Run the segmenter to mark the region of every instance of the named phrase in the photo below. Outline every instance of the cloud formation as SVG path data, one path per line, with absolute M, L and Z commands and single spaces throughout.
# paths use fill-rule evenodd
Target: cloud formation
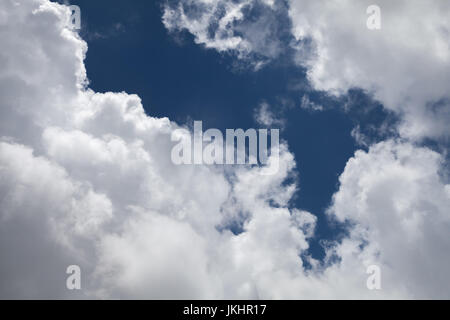
M 251 243 L 265 234 L 264 229 L 278 225 L 281 231 L 289 231 L 292 236 L 281 234 L 271 240 L 291 246 L 294 260 L 301 266 L 300 252 L 307 248 L 301 221 L 310 221 L 312 216 L 306 212 L 296 212 L 293 216 L 286 203 L 295 188 L 282 182 L 293 173 L 294 159 L 285 146 L 281 148 L 280 169 L 276 175 L 260 179 L 259 168 L 232 168 L 226 171 L 210 166 L 174 166 L 171 161 L 171 133 L 179 127 L 165 118 L 153 118 L 146 115 L 138 96 L 124 93 L 97 93 L 88 88 L 84 62 L 87 45 L 77 34 L 65 28 L 70 13 L 67 7 L 43 0 L 8 0 L 1 3 L 2 47 L 0 81 L 2 90 L 1 115 L 0 192 L 2 249 L 1 254 L 1 297 L 78 297 L 65 289 L 65 270 L 68 265 L 79 264 L 83 272 L 83 296 L 92 297 L 202 298 L 243 296 L 252 297 L 256 293 L 252 279 L 239 285 L 237 274 L 243 279 L 252 272 L 254 260 L 247 258 L 241 247 L 253 250 Z M 232 233 L 228 226 L 233 223 L 241 223 L 245 231 L 238 235 Z M 246 189 L 257 177 L 259 187 Z M 272 224 L 262 220 L 261 214 L 270 217 Z M 269 200 L 279 204 L 277 208 L 270 207 Z
M 374 3 L 370 1 L 346 1 L 342 2 L 323 0 L 260 1 L 256 0 L 238 1 L 223 0 L 219 1 L 175 1 L 175 4 L 165 6 L 163 21 L 169 31 L 186 30 L 194 35 L 196 43 L 224 52 L 234 53 L 238 59 L 249 60 L 259 68 L 283 54 L 293 54 L 293 65 L 306 68 L 308 78 L 313 89 L 337 96 L 345 95 L 351 88 L 360 88 L 378 100 L 389 110 L 396 112 L 401 118 L 398 128 L 399 134 L 405 138 L 418 141 L 428 138 L 449 140 L 450 107 L 448 89 L 450 85 L 450 23 L 448 17 L 450 13 L 450 4 L 444 0 L 437 0 L 430 4 L 420 0 L 408 1 L 404 0 L 396 1 L 381 0 L 376 3 L 381 8 L 381 30 L 371 30 L 367 29 L 367 8 Z
M 329 210 L 330 218 L 351 222 L 350 235 L 339 242 L 327 244 L 327 259 L 321 263 L 308 256 L 309 239 L 315 236 L 316 217 L 312 213 L 288 207 L 297 185 L 286 183 L 296 173 L 294 157 L 285 143 L 280 146 L 280 170 L 275 175 L 261 176 L 259 167 L 174 166 L 170 160 L 171 146 L 170 135 L 180 126 L 166 118 L 154 118 L 146 115 L 139 97 L 125 93 L 97 93 L 89 89 L 84 63 L 87 45 L 77 34 L 64 27 L 70 15 L 67 7 L 44 0 L 5 0 L 0 3 L 0 125 L 0 298 L 7 298 L 292 298 L 357 298 L 450 297 L 450 287 L 445 281 L 450 262 L 445 254 L 448 250 L 450 188 L 441 175 L 443 157 L 431 150 L 400 141 L 388 141 L 372 146 L 368 152 L 359 151 L 350 159 L 340 180 L 340 187 Z M 82 271 L 82 291 L 73 293 L 65 288 L 66 266 L 78 264 Z M 371 291 L 366 288 L 366 266 L 377 263 L 382 269 L 383 291 Z M 266 1 L 263 6 L 276 6 Z
M 170 32 L 177 32 L 186 30 L 194 36 L 196 43 L 221 52 L 231 52 L 252 65 L 257 70 L 270 60 L 275 58 L 282 54 L 286 46 L 283 41 L 290 33 L 290 26 L 287 14 L 288 7 L 286 1 L 260 0 L 228 1 L 188 0 L 169 3 L 164 5 L 163 23 Z
M 289 13 L 293 24 L 292 31 L 295 38 L 299 41 L 297 63 L 308 68 L 308 78 L 315 89 L 322 90 L 338 95 L 344 94 L 353 87 L 361 88 L 374 95 L 387 109 L 395 111 L 403 117 L 398 132 L 405 138 L 419 140 L 425 137 L 432 138 L 448 137 L 450 133 L 448 125 L 450 112 L 448 88 L 450 84 L 450 23 L 448 19 L 450 8 L 448 1 L 440 0 L 428 3 L 419 0 L 413 1 L 376 1 L 381 10 L 381 30 L 370 30 L 365 26 L 369 15 L 365 11 L 373 3 L 369 1 L 346 1 L 339 4 L 335 1 L 310 1 L 296 0 L 291 2 Z M 305 52 L 302 42 L 308 39 L 312 41 L 312 50 Z

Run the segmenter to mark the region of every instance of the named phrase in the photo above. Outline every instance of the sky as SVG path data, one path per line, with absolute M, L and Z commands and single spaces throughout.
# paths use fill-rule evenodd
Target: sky
M 445 1 L 379 1 L 382 28 L 373 31 L 366 26 L 368 1 L 311 1 L 299 0 L 193 1 L 90 1 L 4 0 L 0 5 L 0 101 L 1 109 L 0 132 L 0 298 L 58 298 L 243 299 L 450 298 L 450 281 L 446 273 L 450 264 L 450 186 L 448 176 L 450 56 L 450 5 Z M 263 166 L 174 165 L 170 158 L 173 132 L 183 127 L 192 130 L 193 121 L 203 121 L 203 129 L 280 128 L 280 167 L 276 175 L 262 176 Z M 66 267 L 81 266 L 81 290 L 66 289 Z M 367 268 L 374 265 L 381 271 L 381 289 L 369 290 Z M 81 8 L 81 30 L 67 28 L 70 16 L 69 3 Z
M 295 155 L 301 176 L 297 180 L 299 189 L 291 205 L 313 212 L 319 217 L 317 241 L 336 237 L 335 228 L 331 229 L 324 214 L 333 194 L 337 190 L 338 178 L 347 161 L 358 147 L 351 135 L 355 122 L 364 122 L 364 117 L 355 113 L 349 114 L 333 107 L 334 101 L 320 100 L 320 93 L 294 88 L 308 83 L 303 68 L 292 68 L 288 57 L 280 58 L 258 72 L 245 70 L 246 62 L 239 68 L 233 68 L 233 58 L 196 45 L 188 33 L 180 34 L 175 38 L 169 34 L 161 21 L 163 10 L 161 2 L 136 1 L 131 5 L 125 3 L 109 6 L 99 1 L 71 1 L 83 8 L 83 27 L 80 33 L 88 40 L 89 50 L 85 61 L 91 88 L 97 92 L 120 91 L 139 94 L 147 114 L 156 117 L 167 117 L 181 124 L 192 125 L 193 120 L 202 120 L 205 128 L 218 128 L 223 131 L 228 128 L 260 128 L 255 118 L 255 109 L 267 102 L 285 123 L 282 138 L 288 141 L 291 150 Z M 305 93 L 315 103 L 331 108 L 328 112 L 315 112 L 300 108 Z M 387 115 L 380 109 L 365 117 L 371 125 L 378 125 Z M 377 107 L 368 95 L 355 98 L 362 103 L 369 103 Z M 315 243 L 313 254 L 323 258 L 324 251 Z M 115 29 L 120 23 L 120 31 Z M 314 128 L 326 128 L 321 131 Z

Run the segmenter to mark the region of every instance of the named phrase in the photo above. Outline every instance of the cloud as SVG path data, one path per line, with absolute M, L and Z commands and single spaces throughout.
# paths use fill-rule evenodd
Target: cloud
M 300 105 L 300 108 L 307 110 L 313 111 L 323 111 L 323 106 L 317 104 L 310 100 L 308 96 L 306 94 L 302 96 L 302 97 Z
M 338 95 L 344 94 L 353 87 L 361 88 L 371 93 L 387 108 L 403 115 L 403 120 L 399 128 L 400 135 L 412 139 L 448 137 L 449 132 L 447 124 L 449 119 L 448 89 L 450 81 L 449 69 L 450 65 L 449 47 L 450 39 L 450 24 L 447 18 L 450 12 L 450 4 L 446 1 L 437 1 L 427 5 L 420 1 L 378 1 L 377 5 L 381 8 L 381 30 L 369 30 L 366 26 L 367 15 L 366 10 L 371 1 L 348 1 L 338 5 L 333 1 L 291 1 L 290 14 L 293 25 L 292 32 L 299 41 L 311 40 L 313 49 L 305 54 L 301 43 L 298 47 L 299 51 L 298 63 L 308 69 L 308 78 L 316 90 L 323 90 Z
M 369 139 L 364 133 L 362 133 L 359 125 L 356 126 L 356 127 L 352 129 L 351 134 L 358 146 L 361 146 L 368 147 L 370 143 L 369 142 L 368 143 Z
M 188 0 L 168 3 L 164 5 L 163 23 L 170 32 L 177 32 L 185 30 L 194 35 L 196 43 L 221 52 L 231 52 L 239 58 L 248 62 L 257 70 L 270 60 L 282 54 L 285 47 L 282 39 L 290 34 L 286 3 L 282 1 L 259 0 L 227 1 Z
M 450 283 L 446 274 L 450 265 L 450 258 L 446 253 L 450 247 L 450 242 L 447 235 L 450 230 L 450 217 L 448 209 L 450 204 L 450 185 L 443 180 L 442 173 L 444 160 L 441 155 L 426 148 L 416 147 L 408 143 L 389 140 L 372 146 L 368 152 L 358 151 L 353 158 L 349 160 L 343 173 L 340 178 L 340 188 L 333 198 L 329 213 L 340 221 L 345 221 L 356 224 L 346 242 L 365 246 L 359 254 L 368 254 L 382 266 L 385 289 L 405 287 L 413 298 L 436 298 L 447 296 Z
M 256 122 L 260 125 L 267 127 L 275 127 L 283 129 L 285 125 L 285 121 L 286 120 L 281 117 L 277 117 L 270 109 L 270 105 L 266 102 L 262 102 L 255 110 L 255 112 L 254 117 Z
M 176 166 L 170 161 L 171 133 L 180 127 L 169 119 L 148 117 L 138 96 L 125 93 L 97 93 L 89 89 L 84 63 L 87 45 L 78 35 L 64 27 L 70 13 L 67 7 L 44 0 L 5 0 L 0 3 L 1 44 L 0 63 L 0 177 L 0 298 L 11 298 L 338 298 L 449 297 L 444 270 L 448 270 L 447 251 L 449 186 L 440 180 L 441 156 L 435 152 L 406 143 L 391 141 L 372 146 L 368 153 L 360 151 L 349 161 L 340 179 L 341 185 L 329 210 L 330 216 L 343 221 L 351 221 L 350 236 L 327 246 L 327 258 L 321 263 L 308 256 L 309 239 L 315 236 L 316 217 L 312 213 L 289 207 L 295 190 L 296 161 L 285 143 L 280 145 L 279 172 L 270 176 L 261 175 L 261 167 Z M 365 285 L 367 264 L 378 263 L 382 269 L 384 291 L 368 291 Z M 73 264 L 80 265 L 82 273 L 82 291 L 74 292 L 65 289 L 66 267 Z
M 165 118 L 153 118 L 146 115 L 138 96 L 125 93 L 97 93 L 88 88 L 84 60 L 88 45 L 76 34 L 64 27 L 70 14 L 67 7 L 43 0 L 8 1 L 1 2 L 2 22 L 6 31 L 1 33 L 2 46 L 0 80 L 2 93 L 1 104 L 0 211 L 2 244 L 0 254 L 1 280 L 0 296 L 6 298 L 141 297 L 232 297 L 239 293 L 243 297 L 255 296 L 255 292 L 241 287 L 237 282 L 227 285 L 226 279 L 245 278 L 264 255 L 264 251 L 243 266 L 234 260 L 245 251 L 234 252 L 249 241 L 261 234 L 261 229 L 270 227 L 264 220 L 258 223 L 262 214 L 281 227 L 272 234 L 289 230 L 292 236 L 278 235 L 280 243 L 292 246 L 293 259 L 300 263 L 299 253 L 307 247 L 299 221 L 309 221 L 307 212 L 291 212 L 287 207 L 287 195 L 291 195 L 295 187 L 282 185 L 294 168 L 294 158 L 282 144 L 279 174 L 259 179 L 257 188 L 244 189 L 242 185 L 259 177 L 261 168 L 217 168 L 210 166 L 175 166 L 170 159 L 172 143 L 169 137 L 179 126 Z M 82 293 L 72 293 L 65 288 L 65 269 L 70 264 L 80 264 L 83 278 Z M 228 222 L 238 216 L 245 231 L 236 236 L 229 229 Z M 278 202 L 278 209 L 269 205 L 269 200 Z M 235 203 L 234 207 L 222 207 L 226 202 Z M 250 279 L 246 286 L 255 286 Z M 221 278 L 227 270 L 229 276 Z
M 409 1 L 403 0 L 394 2 L 385 0 L 378 1 L 377 5 L 381 8 L 381 30 L 369 30 L 366 25 L 369 16 L 366 11 L 372 1 L 348 1 L 338 4 L 334 1 L 321 0 L 317 1 L 302 0 L 280 1 L 192 1 L 179 1 L 165 5 L 163 21 L 167 29 L 172 32 L 186 30 L 194 36 L 195 42 L 218 51 L 234 53 L 237 58 L 252 66 L 257 70 L 269 62 L 283 55 L 293 55 L 294 65 L 306 68 L 308 78 L 313 89 L 337 96 L 346 95 L 351 88 L 360 88 L 381 102 L 385 107 L 401 116 L 397 129 L 402 137 L 418 141 L 428 138 L 435 139 L 449 139 L 450 107 L 448 89 L 450 82 L 450 47 L 450 23 L 448 19 L 450 8 L 448 1 L 439 0 L 427 5 L 422 0 Z

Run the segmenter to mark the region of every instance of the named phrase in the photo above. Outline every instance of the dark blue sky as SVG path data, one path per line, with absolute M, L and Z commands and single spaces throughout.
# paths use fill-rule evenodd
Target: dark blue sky
M 300 108 L 301 98 L 305 92 L 292 88 L 307 84 L 303 70 L 295 66 L 284 56 L 257 72 L 247 69 L 237 71 L 233 66 L 235 59 L 229 55 L 222 55 L 213 50 L 207 50 L 195 44 L 190 34 L 169 35 L 161 21 L 161 3 L 157 1 L 139 0 L 126 1 L 74 0 L 70 4 L 80 5 L 82 15 L 82 29 L 80 33 L 88 43 L 86 66 L 91 88 L 97 92 L 123 91 L 140 95 L 148 115 L 158 117 L 166 117 L 180 124 L 190 123 L 194 120 L 203 120 L 203 129 L 212 128 L 257 128 L 254 118 L 254 109 L 263 101 L 269 102 L 275 113 L 287 118 L 286 127 L 280 137 L 288 142 L 290 151 L 295 154 L 299 175 L 298 182 L 300 189 L 291 205 L 311 212 L 318 216 L 318 227 L 311 251 L 315 257 L 321 257 L 323 253 L 317 240 L 322 239 L 336 239 L 339 235 L 338 229 L 327 221 L 324 212 L 338 186 L 338 179 L 347 161 L 357 148 L 350 134 L 356 123 L 360 123 L 363 129 L 378 125 L 387 118 L 379 106 L 363 93 L 354 90 L 351 95 L 338 99 L 334 99 L 317 92 L 308 92 L 312 100 L 325 106 L 326 111 L 312 112 Z M 344 112 L 342 106 L 346 101 L 351 110 Z

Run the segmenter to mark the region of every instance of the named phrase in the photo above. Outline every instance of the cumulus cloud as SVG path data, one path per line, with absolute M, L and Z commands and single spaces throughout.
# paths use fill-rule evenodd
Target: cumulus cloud
M 413 298 L 436 298 L 446 296 L 450 285 L 446 274 L 450 265 L 450 257 L 447 253 L 450 247 L 448 236 L 450 229 L 450 185 L 444 181 L 441 172 L 444 160 L 441 155 L 426 148 L 415 147 L 411 144 L 388 140 L 372 146 L 368 152 L 358 151 L 348 163 L 340 179 L 341 188 L 334 196 L 329 213 L 339 220 L 358 224 L 352 229 L 350 238 L 343 242 L 360 243 L 364 248 L 362 253 L 369 253 L 383 266 L 386 286 L 407 289 Z
M 448 297 L 450 293 L 444 272 L 448 267 L 448 210 L 450 187 L 440 178 L 441 156 L 435 152 L 406 143 L 391 141 L 372 146 L 369 152 L 359 152 L 349 161 L 340 181 L 341 185 L 328 214 L 336 219 L 353 223 L 350 236 L 327 247 L 327 257 L 322 264 L 308 256 L 309 239 L 315 236 L 316 217 L 312 213 L 288 207 L 297 185 L 287 183 L 295 174 L 295 159 L 285 143 L 280 145 L 279 172 L 269 176 L 260 174 L 263 167 L 176 166 L 170 161 L 171 133 L 180 127 L 169 119 L 147 117 L 138 96 L 125 93 L 97 93 L 89 89 L 83 61 L 88 45 L 76 34 L 64 27 L 70 13 L 67 7 L 44 0 L 5 0 L 0 3 L 0 66 L 0 222 L 0 298 L 336 298 Z M 371 291 L 366 288 L 366 265 L 380 264 L 383 274 L 383 291 Z M 73 264 L 80 265 L 82 272 L 82 290 L 74 292 L 65 289 L 66 267 Z
M 373 3 L 369 1 L 347 1 L 340 3 L 333 1 L 307 1 L 298 0 L 292 1 L 289 13 L 292 19 L 294 36 L 299 40 L 311 39 L 314 48 L 305 55 L 304 50 L 299 50 L 298 63 L 308 68 L 308 78 L 315 89 L 327 91 L 339 95 L 344 94 L 353 87 L 358 87 L 370 92 L 387 108 L 403 115 L 403 121 L 399 129 L 402 136 L 414 139 L 425 137 L 435 138 L 449 135 L 448 124 L 449 119 L 448 89 L 450 82 L 450 58 L 449 54 L 450 34 L 450 23 L 448 19 L 450 8 L 448 1 L 436 1 L 430 4 L 422 1 L 378 1 L 377 5 L 381 8 L 381 30 L 369 30 L 366 26 L 367 15 L 365 10 Z
M 257 189 L 248 187 L 264 168 L 237 167 L 226 170 L 205 166 L 174 166 L 171 161 L 171 133 L 179 126 L 165 118 L 153 118 L 146 115 L 138 96 L 124 93 L 97 93 L 88 88 L 84 62 L 87 44 L 76 34 L 64 27 L 70 14 L 67 7 L 44 0 L 8 0 L 1 3 L 2 20 L 1 89 L 1 189 L 1 297 L 112 297 L 116 298 L 145 297 L 182 297 L 186 298 L 213 297 L 253 297 L 258 293 L 252 278 L 240 286 L 237 280 L 246 278 L 266 255 L 262 247 L 259 254 L 249 259 L 245 250 L 252 250 L 262 236 L 269 245 L 273 245 L 263 229 L 275 224 L 280 227 L 272 232 L 274 241 L 292 248 L 292 258 L 301 265 L 300 253 L 307 248 L 302 227 L 312 220 L 309 213 L 292 211 L 287 208 L 287 195 L 291 195 L 295 187 L 282 185 L 294 168 L 293 156 L 282 145 L 279 173 L 259 180 Z M 82 268 L 84 290 L 78 296 L 65 289 L 65 268 L 76 263 Z M 243 225 L 243 231 L 237 236 L 230 231 L 229 224 L 237 221 Z M 268 201 L 279 203 L 275 210 Z
M 279 128 L 284 128 L 285 123 L 285 119 L 281 117 L 276 115 L 271 111 L 271 107 L 270 106 L 267 102 L 262 102 L 255 110 L 255 112 L 254 117 L 256 122 L 260 125 L 267 127 L 273 127 L 275 126 Z

